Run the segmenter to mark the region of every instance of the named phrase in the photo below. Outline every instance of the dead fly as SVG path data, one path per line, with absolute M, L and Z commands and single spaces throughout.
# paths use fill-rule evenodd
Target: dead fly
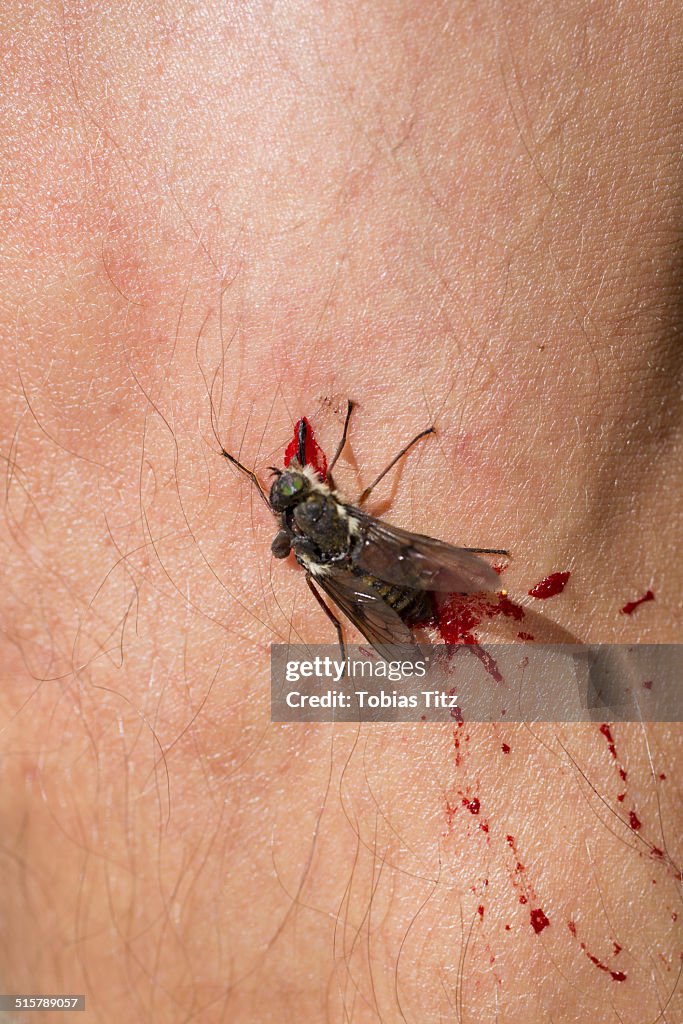
M 270 468 L 275 477 L 267 497 L 256 476 L 223 448 L 222 454 L 249 478 L 281 525 L 271 545 L 274 557 L 284 559 L 293 551 L 297 561 L 305 570 L 307 584 L 336 629 L 340 646 L 344 652 L 341 624 L 319 592 L 319 587 L 383 657 L 387 646 L 416 645 L 415 628 L 434 621 L 434 595 L 499 590 L 499 576 L 480 554 L 507 555 L 500 549 L 459 548 L 429 537 L 405 531 L 371 516 L 361 508 L 373 489 L 418 440 L 434 432 L 433 426 L 423 431 L 402 449 L 359 498 L 356 506 L 345 501 L 336 490 L 331 473 L 345 446 L 353 403 L 349 401 L 341 440 L 328 469 L 305 418 L 299 422 L 293 448 L 287 450 L 284 469 Z

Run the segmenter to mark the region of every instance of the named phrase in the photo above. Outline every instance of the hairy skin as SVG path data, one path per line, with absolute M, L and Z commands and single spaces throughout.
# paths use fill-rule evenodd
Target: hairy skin
M 569 587 L 541 611 L 585 640 L 670 642 L 680 637 L 681 442 L 680 251 L 680 25 L 674 3 L 465 4 L 429 3 L 88 5 L 3 4 L 1 439 L 5 481 L 2 563 L 3 936 L 0 985 L 7 992 L 86 992 L 92 1021 L 461 1022 L 639 1024 L 681 1020 L 681 730 L 664 726 L 613 725 L 616 758 L 597 726 L 343 727 L 269 724 L 268 647 L 289 635 L 333 642 L 329 622 L 307 593 L 302 574 L 269 558 L 273 521 L 249 485 L 220 458 L 210 422 L 214 406 L 222 442 L 261 472 L 280 459 L 295 419 L 305 412 L 329 454 L 337 443 L 346 396 L 360 403 L 337 480 L 353 498 L 407 439 L 432 421 L 438 428 L 377 491 L 372 506 L 400 525 L 464 544 L 511 548 L 506 586 L 516 596 L 553 570 L 572 570 Z M 656 599 L 627 618 L 618 609 L 651 587 Z M 529 918 L 539 907 L 551 922 L 537 935 Z M 479 816 L 461 802 L 478 798 Z

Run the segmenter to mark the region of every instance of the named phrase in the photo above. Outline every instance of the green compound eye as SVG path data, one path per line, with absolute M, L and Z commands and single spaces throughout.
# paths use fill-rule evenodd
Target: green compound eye
M 281 482 L 280 489 L 283 496 L 288 497 L 292 496 L 303 489 L 303 479 L 300 477 L 291 477 L 285 482 Z

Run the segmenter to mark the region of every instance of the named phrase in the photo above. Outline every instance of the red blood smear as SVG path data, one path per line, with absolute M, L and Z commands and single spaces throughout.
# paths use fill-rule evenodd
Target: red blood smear
M 621 608 L 621 613 L 627 615 L 631 615 L 638 606 L 644 603 L 655 600 L 653 592 L 649 589 L 642 597 L 634 601 L 628 603 Z
M 517 635 L 520 640 L 527 641 L 534 641 L 534 636 L 527 632 L 519 632 Z
M 626 980 L 626 974 L 620 971 L 612 971 L 596 957 L 588 951 L 585 942 L 580 943 L 581 948 L 592 963 L 601 970 L 607 973 L 609 973 L 613 980 L 616 981 L 621 982 Z
M 501 744 L 501 749 L 504 754 L 509 754 L 511 750 L 510 746 L 506 743 Z
M 463 797 L 462 802 L 463 806 L 467 807 L 473 815 L 478 815 L 480 812 L 480 802 L 478 798 L 474 798 L 469 801 L 467 797 Z
M 449 595 L 436 608 L 437 621 L 440 634 L 445 643 L 453 645 L 469 645 L 473 652 L 481 661 L 487 672 L 498 682 L 502 682 L 502 675 L 494 658 L 479 644 L 475 631 L 485 618 L 493 618 L 500 615 L 520 621 L 524 616 L 524 609 L 514 603 L 505 594 L 500 594 L 494 599 L 478 596 Z
M 638 831 L 642 826 L 640 821 L 635 811 L 631 810 L 629 813 L 629 825 L 634 831 Z
M 536 933 L 538 934 L 544 930 L 551 923 L 542 909 L 538 908 L 531 911 L 530 916 L 530 922 Z
M 478 909 L 477 911 L 481 919 L 483 920 L 485 909 L 483 905 L 479 905 Z
M 314 433 L 307 419 L 304 417 L 295 425 L 294 434 L 284 453 L 284 465 L 288 467 L 293 459 L 298 459 L 298 436 L 301 423 L 305 424 L 306 429 L 305 450 L 305 463 L 313 468 L 324 482 L 327 477 L 327 461 L 324 453 L 315 439 Z
M 580 942 L 580 947 L 590 961 L 599 969 L 610 974 L 613 980 L 620 982 L 625 981 L 627 977 L 626 974 L 620 971 L 612 971 L 588 950 L 585 942 Z M 569 930 L 574 937 L 578 936 L 575 923 L 571 919 L 568 923 Z M 617 956 L 621 951 L 622 947 L 617 943 L 613 941 L 613 956 Z
M 603 723 L 599 728 L 600 733 L 605 737 L 608 743 L 611 755 L 616 759 L 617 756 L 616 749 L 610 727 L 607 723 Z
M 648 689 L 646 690 L 651 690 L 653 684 L 652 680 L 647 680 L 643 682 L 643 688 Z
M 569 571 L 553 573 L 541 581 L 528 591 L 529 595 L 537 599 L 546 599 L 555 596 L 563 591 L 571 575 Z

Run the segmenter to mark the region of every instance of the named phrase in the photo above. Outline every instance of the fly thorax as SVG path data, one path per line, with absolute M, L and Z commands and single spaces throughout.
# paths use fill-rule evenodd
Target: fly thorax
M 332 496 L 319 492 L 312 492 L 294 508 L 293 517 L 298 531 L 312 541 L 319 550 L 323 559 L 327 556 L 337 556 L 348 551 L 350 539 L 348 520 L 344 509 Z

